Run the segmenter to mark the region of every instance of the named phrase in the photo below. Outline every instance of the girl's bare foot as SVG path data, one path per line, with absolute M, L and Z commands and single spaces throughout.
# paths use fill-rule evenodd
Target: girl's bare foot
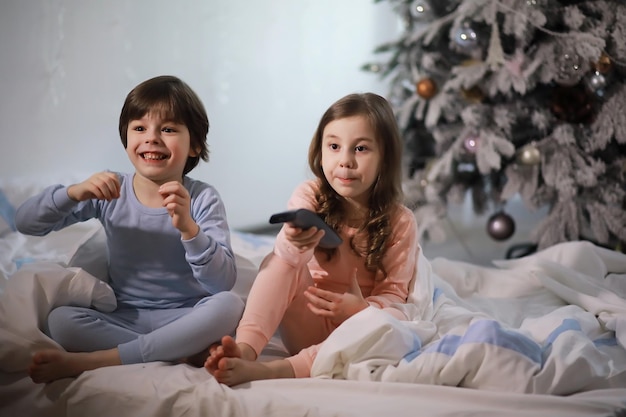
M 292 378 L 296 376 L 290 363 L 285 360 L 278 360 L 264 363 L 256 361 L 256 354 L 252 348 L 248 345 L 243 343 L 237 344 L 233 338 L 229 336 L 222 337 L 222 344 L 213 349 L 209 357 L 205 363 L 205 367 L 210 374 L 213 375 L 218 382 L 231 386 L 250 381 L 256 380 L 278 378 Z
M 28 370 L 28 374 L 35 383 L 47 383 L 58 379 L 77 376 L 85 371 L 107 366 L 120 365 L 121 363 L 117 349 L 93 352 L 68 352 L 52 349 L 48 349 L 36 352 L 33 356 L 32 362 Z
M 231 336 L 224 336 L 221 340 L 221 344 L 213 345 L 209 348 L 209 355 L 206 359 L 204 365 L 205 368 L 212 376 L 218 368 L 218 364 L 221 359 L 226 356 L 233 357 L 241 357 L 241 351 L 234 340 Z
M 218 364 L 218 369 L 213 372 L 213 375 L 217 381 L 226 385 L 232 386 L 251 381 L 278 378 L 294 378 L 295 374 L 291 365 L 286 359 L 281 359 L 268 362 L 263 362 L 251 361 L 239 358 L 227 357 L 223 357 Z
M 225 357 L 240 358 L 252 361 L 256 360 L 256 354 L 250 346 L 246 344 L 237 344 L 231 336 L 224 336 L 221 340 L 221 344 L 217 345 L 212 345 L 209 349 L 209 355 L 204 364 L 205 369 L 212 375 L 218 368 L 218 364 L 221 359 Z

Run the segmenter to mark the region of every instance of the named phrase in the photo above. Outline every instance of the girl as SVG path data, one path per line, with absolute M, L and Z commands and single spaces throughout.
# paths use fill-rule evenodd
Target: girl
M 302 184 L 295 190 L 288 204 L 289 209 L 307 208 L 316 212 L 342 236 L 344 242 L 337 249 L 324 249 L 318 246 L 324 232 L 315 228 L 303 230 L 285 222 L 278 235 L 273 252 L 264 259 L 250 293 L 235 339 L 225 335 L 219 346 L 213 346 L 204 366 L 221 384 L 233 385 L 257 379 L 308 377 L 320 345 L 334 329 L 351 316 L 368 307 L 383 309 L 401 320 L 407 319 L 393 304 L 406 302 L 409 283 L 416 273 L 417 227 L 413 213 L 402 204 L 401 177 L 401 141 L 394 114 L 387 101 L 378 95 L 368 93 L 349 95 L 337 101 L 322 116 L 309 148 L 309 166 L 317 178 Z M 278 327 L 284 343 L 292 357 L 266 362 L 256 362 L 257 357 Z
M 29 372 L 33 382 L 48 382 L 64 377 L 76 376 L 84 371 L 106 366 L 154 361 L 175 361 L 187 358 L 191 364 L 194 353 L 202 357 L 198 365 L 202 367 L 208 347 L 223 335 L 233 333 L 243 310 L 243 301 L 230 290 L 235 282 L 236 270 L 224 205 L 217 191 L 212 186 L 185 176 L 202 160 L 208 161 L 207 136 L 209 125 L 205 110 L 200 100 L 187 84 L 173 76 L 160 76 L 141 83 L 128 94 L 120 115 L 119 133 L 128 157 L 136 171 L 132 174 L 98 172 L 83 182 L 69 186 L 53 185 L 24 203 L 16 212 L 16 224 L 20 232 L 40 236 L 81 221 L 98 217 L 106 232 L 109 256 L 109 283 L 116 295 L 117 310 L 107 313 L 88 308 L 61 306 L 51 311 L 48 318 L 48 332 L 65 350 L 43 350 L 34 354 Z

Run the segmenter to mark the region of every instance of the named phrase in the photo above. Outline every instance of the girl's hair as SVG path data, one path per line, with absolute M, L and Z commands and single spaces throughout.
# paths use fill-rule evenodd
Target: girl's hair
M 198 165 L 200 159 L 208 161 L 209 150 L 208 152 L 207 136 L 209 128 L 209 121 L 204 107 L 201 101 L 194 91 L 184 82 L 177 77 L 164 75 L 151 78 L 141 83 L 128 93 L 122 108 L 119 120 L 119 134 L 125 149 L 127 145 L 127 130 L 130 122 L 141 118 L 151 112 L 160 112 L 162 118 L 186 125 L 190 133 L 190 147 L 197 151 L 198 155 L 188 157 L 183 173 L 185 175 Z
M 361 115 L 369 122 L 381 151 L 381 158 L 378 176 L 370 191 L 369 202 L 369 215 L 360 230 L 366 232 L 368 237 L 368 246 L 364 253 L 357 250 L 352 240 L 350 244 L 355 253 L 365 256 L 365 264 L 367 269 L 374 272 L 380 270 L 386 278 L 386 272 L 381 263 L 387 248 L 391 231 L 390 219 L 393 211 L 403 201 L 402 182 L 402 142 L 395 115 L 387 100 L 377 94 L 364 93 L 348 95 L 333 103 L 322 116 L 309 147 L 308 160 L 310 168 L 321 184 L 317 195 L 318 211 L 322 218 L 338 232 L 347 215 L 341 203 L 342 197 L 333 189 L 326 179 L 322 166 L 322 142 L 325 127 L 334 120 Z M 319 249 L 332 256 L 336 250 Z

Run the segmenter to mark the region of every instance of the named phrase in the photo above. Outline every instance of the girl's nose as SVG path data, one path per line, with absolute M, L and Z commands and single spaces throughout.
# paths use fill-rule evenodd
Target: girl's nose
M 354 164 L 353 158 L 347 155 L 346 155 L 341 159 L 340 164 L 340 166 L 346 168 L 352 168 Z

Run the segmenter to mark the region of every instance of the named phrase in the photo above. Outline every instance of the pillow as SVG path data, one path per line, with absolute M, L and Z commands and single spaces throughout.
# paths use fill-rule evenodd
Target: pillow
M 5 193 L 0 188 L 0 237 L 11 231 L 16 231 L 15 222 L 15 207 L 11 203 Z
M 56 263 L 63 266 L 80 266 L 99 278 L 103 275 L 100 261 L 84 255 L 94 253 L 93 245 L 98 243 L 101 236 L 93 236 L 101 232 L 102 226 L 97 220 L 93 219 L 86 222 L 75 224 L 59 231 L 53 232 L 44 237 L 25 235 L 18 232 L 9 232 L 0 239 L 0 294 L 7 281 L 16 272 L 25 265 L 43 261 Z

